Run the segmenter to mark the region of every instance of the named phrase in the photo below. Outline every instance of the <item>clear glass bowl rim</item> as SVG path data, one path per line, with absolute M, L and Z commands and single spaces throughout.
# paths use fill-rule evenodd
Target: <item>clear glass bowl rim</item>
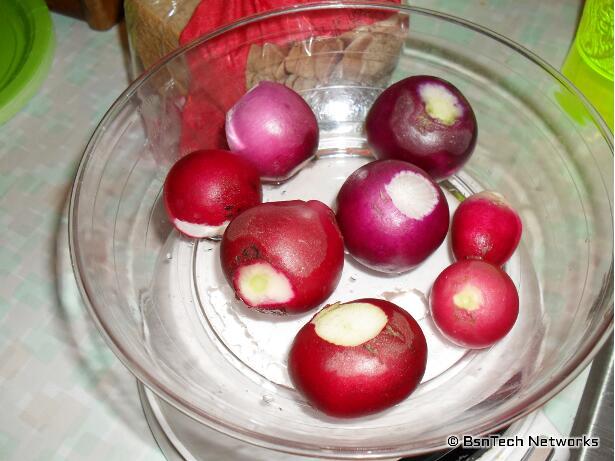
M 98 313 L 96 301 L 84 283 L 83 263 L 76 235 L 79 224 L 76 211 L 79 204 L 79 196 L 85 172 L 108 125 L 136 93 L 139 87 L 150 79 L 159 70 L 178 56 L 214 38 L 234 29 L 272 17 L 321 9 L 345 9 L 352 8 L 422 15 L 458 25 L 483 35 L 504 45 L 533 62 L 579 99 L 589 114 L 613 155 L 613 136 L 603 119 L 579 90 L 556 69 L 534 53 L 521 45 L 489 29 L 458 17 L 425 8 L 395 4 L 379 1 L 353 1 L 339 0 L 320 2 L 278 9 L 240 19 L 201 37 L 173 51 L 132 82 L 115 101 L 102 118 L 87 144 L 76 174 L 69 201 L 69 247 L 73 270 L 82 299 L 107 345 L 134 376 L 162 399 L 196 421 L 231 436 L 256 445 L 293 454 L 341 459 L 376 459 L 387 457 L 415 455 L 449 449 L 444 440 L 431 440 L 429 446 L 417 447 L 411 444 L 393 447 L 365 447 L 349 452 L 330 447 L 325 451 L 316 446 L 293 443 L 264 434 L 246 430 L 239 426 L 215 419 L 179 396 L 160 382 L 125 349 Z M 519 401 L 512 411 L 495 420 L 493 424 L 467 428 L 466 434 L 485 435 L 506 427 L 543 405 L 576 378 L 591 361 L 608 339 L 613 330 L 613 314 L 601 323 L 601 325 L 572 362 L 559 373 L 553 376 L 548 385 Z M 602 298 L 595 301 L 606 307 L 613 304 L 613 259 L 601 290 Z M 613 206 L 609 203 L 612 218 Z

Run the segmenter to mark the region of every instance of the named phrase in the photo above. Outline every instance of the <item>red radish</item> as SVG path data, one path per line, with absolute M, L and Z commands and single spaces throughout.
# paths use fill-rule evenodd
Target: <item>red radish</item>
M 337 286 L 342 272 L 344 256 L 342 238 L 331 209 L 319 201 L 293 201 L 264 203 L 249 209 L 239 215 L 231 222 L 223 236 L 221 247 L 221 264 L 227 280 L 234 289 L 237 296 L 249 307 L 264 311 L 288 313 L 300 313 L 313 308 L 325 301 Z
M 375 270 L 394 273 L 406 271 L 419 264 L 438 248 L 447 234 L 449 223 L 449 211 L 447 202 L 441 189 L 423 170 L 409 163 L 397 160 L 382 160 L 369 163 L 352 173 L 342 186 L 337 197 L 337 219 L 348 251 L 361 263 Z
M 250 160 L 256 166 L 264 180 L 273 181 L 281 181 L 293 175 L 301 165 L 315 154 L 318 144 L 319 135 L 316 117 L 306 102 L 295 91 L 280 84 L 266 81 L 260 83 L 244 95 L 228 112 L 226 118 L 226 137 L 231 150 Z
M 472 107 L 462 93 L 450 83 L 437 77 L 422 75 L 406 78 L 387 88 L 375 101 L 366 118 L 366 131 L 368 141 L 374 150 L 377 158 L 382 159 L 394 158 L 407 161 L 420 167 L 437 180 L 450 176 L 460 169 L 472 154 L 476 143 L 477 133 L 477 123 Z
M 289 354 L 288 369 L 294 384 L 313 406 L 331 416 L 344 417 L 357 417 L 380 411 L 392 406 L 409 396 L 419 384 L 425 371 L 427 358 L 427 344 L 420 326 L 407 312 L 391 302 L 377 299 L 361 299 L 342 304 L 336 303 L 323 308 L 296 335 Z
M 230 152 L 221 150 L 200 150 L 184 156 L 174 164 L 168 173 L 164 184 L 163 193 L 165 207 L 170 220 L 177 229 L 188 236 L 198 238 L 220 236 L 232 218 L 242 211 L 261 202 L 262 198 L 261 182 L 257 171 L 248 161 Z
M 517 247 L 522 233 L 522 223 L 518 214 L 501 194 L 490 191 L 482 191 L 467 198 L 459 205 L 452 219 L 451 238 L 453 253 L 458 260 L 469 258 L 474 259 L 481 259 L 497 265 L 502 265 L 510 258 Z
M 435 280 L 430 296 L 430 305 L 433 321 L 442 334 L 455 344 L 470 348 L 484 348 L 492 345 L 505 336 L 512 328 L 518 316 L 519 300 L 515 285 L 508 275 L 499 267 L 480 260 L 463 260 L 455 263 L 444 270 Z

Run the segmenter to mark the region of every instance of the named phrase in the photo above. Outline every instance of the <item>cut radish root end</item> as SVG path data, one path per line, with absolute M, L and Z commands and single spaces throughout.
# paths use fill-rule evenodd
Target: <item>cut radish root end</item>
M 221 236 L 228 225 L 230 221 L 228 220 L 217 226 L 213 226 L 209 225 L 192 223 L 176 219 L 173 222 L 174 226 L 181 232 L 189 236 L 194 238 L 217 237 Z
M 385 185 L 385 190 L 390 197 L 395 207 L 403 214 L 407 217 L 413 219 L 420 219 L 428 215 L 435 207 L 438 202 L 438 193 L 429 180 L 423 176 L 410 171 L 401 171 L 394 176 L 389 183 Z
M 353 303 L 343 304 L 337 303 L 323 309 L 312 321 L 318 336 L 332 344 L 349 347 L 358 346 L 376 337 L 382 330 L 388 322 L 388 317 L 379 307 L 368 303 Z
M 446 87 L 436 84 L 425 84 L 420 87 L 419 91 L 421 98 L 425 104 L 425 108 L 428 114 L 433 118 L 438 120 L 446 125 L 451 125 L 462 116 L 462 108 L 457 98 Z
M 277 271 L 268 263 L 259 262 L 254 264 L 244 266 L 239 269 L 236 281 L 236 289 L 241 298 L 247 303 L 252 306 L 259 306 L 265 304 L 281 304 L 289 301 L 294 297 L 294 293 L 291 284 L 284 274 Z
M 472 285 L 466 285 L 462 290 L 453 296 L 453 301 L 455 305 L 459 308 L 469 311 L 473 311 L 479 309 L 483 303 L 483 299 L 481 291 L 476 287 Z

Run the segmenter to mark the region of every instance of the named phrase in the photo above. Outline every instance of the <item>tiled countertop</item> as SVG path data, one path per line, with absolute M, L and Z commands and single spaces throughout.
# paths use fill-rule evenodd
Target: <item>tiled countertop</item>
M 113 461 L 164 460 L 143 417 L 133 378 L 102 342 L 81 304 L 72 276 L 67 249 L 65 207 L 74 174 L 86 142 L 104 112 L 128 84 L 126 43 L 119 27 L 106 32 L 91 31 L 85 23 L 53 14 L 53 20 L 57 44 L 52 69 L 42 88 L 24 109 L 0 129 L 0 386 L 0 459 L 8 461 Z M 409 3 L 453 14 L 478 23 L 518 41 L 559 69 L 572 40 L 582 2 L 578 0 L 531 1 L 485 0 L 417 0 Z M 553 414 L 564 415 L 577 394 L 574 387 L 549 404 Z

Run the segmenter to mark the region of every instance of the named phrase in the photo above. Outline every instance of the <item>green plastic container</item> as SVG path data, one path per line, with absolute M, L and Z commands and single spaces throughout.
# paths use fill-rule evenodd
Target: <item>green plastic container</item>
M 596 108 L 613 132 L 613 19 L 613 0 L 586 0 L 581 20 L 572 46 L 562 68 L 562 73 L 576 85 Z
M 0 0 L 0 125 L 17 113 L 29 100 L 36 92 L 46 77 L 53 58 L 54 40 L 52 24 L 48 8 L 43 0 Z

